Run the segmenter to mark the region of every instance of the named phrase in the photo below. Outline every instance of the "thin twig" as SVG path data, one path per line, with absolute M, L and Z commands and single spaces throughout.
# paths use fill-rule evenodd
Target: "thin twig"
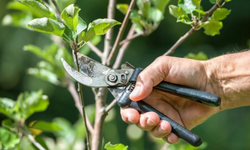
M 26 131 L 24 130 L 26 129 L 23 129 L 23 133 L 27 136 L 31 143 L 32 143 L 40 150 L 47 150 L 39 143 L 38 143 L 32 135 Z
M 144 34 L 138 33 L 137 33 L 133 35 L 129 38 L 127 38 L 119 43 L 119 45 L 123 45 L 123 44 L 136 38 L 143 35 Z
M 125 52 L 131 41 L 129 40 L 124 40 L 125 42 L 121 47 L 119 50 L 119 52 L 116 58 L 115 62 L 113 66 L 113 69 L 117 69 L 120 65 Z M 127 39 L 131 39 L 132 35 L 133 37 L 134 31 L 134 25 L 132 25 L 126 38 Z
M 115 98 L 105 109 L 105 111 L 106 113 L 110 111 L 117 103 L 117 100 Z
M 129 18 L 130 15 L 133 8 L 135 4 L 136 0 L 131 0 L 128 10 L 123 21 L 119 31 L 115 42 L 107 61 L 108 65 L 110 65 L 113 58 L 114 58 L 115 52 L 116 52 L 119 45 L 119 43 L 122 37 L 125 30 L 125 28 L 128 22 Z
M 55 0 L 51 0 L 56 9 L 56 12 L 58 17 L 60 21 L 62 21 L 61 17 L 61 13 L 59 8 Z
M 91 49 L 94 53 L 95 53 L 100 57 L 102 57 L 103 53 L 93 44 L 91 42 L 87 42 L 87 44 Z
M 77 108 L 83 118 L 82 106 L 80 102 L 80 100 L 76 90 L 74 82 L 72 82 L 69 78 L 68 81 L 69 79 L 68 84 L 68 90 L 71 94 L 74 100 L 76 108 Z M 88 128 L 91 134 L 92 134 L 94 129 L 93 130 L 93 126 L 92 126 L 88 117 L 86 117 L 87 125 Z
M 88 150 L 91 150 L 90 140 L 89 131 L 87 125 L 86 117 L 85 108 L 84 104 L 83 97 L 81 84 L 78 81 L 78 91 L 81 104 L 82 108 L 83 116 L 83 120 L 86 131 L 87 146 Z M 78 73 L 79 71 L 79 65 L 77 55 L 77 46 L 74 42 L 72 48 L 74 56 L 76 61 L 75 61 L 76 63 Z
M 107 59 L 110 52 L 112 48 L 112 44 L 113 32 L 114 29 L 112 28 L 106 33 L 105 38 L 104 45 L 104 49 L 102 59 L 102 64 L 105 64 L 103 65 L 107 64 Z M 109 2 L 107 14 L 107 18 L 110 19 L 114 19 L 115 17 L 115 10 L 116 0 L 109 0 Z
M 186 34 L 179 38 L 175 44 L 165 53 L 162 55 L 169 55 L 175 51 L 177 47 L 183 43 L 186 39 L 196 31 L 196 27 L 195 26 L 191 28 Z M 220 7 L 220 5 L 219 4 L 223 1 L 221 0 L 218 3 L 214 4 L 212 8 L 208 11 L 207 11 L 205 16 L 202 18 L 201 23 L 206 22 L 209 17 L 216 9 Z

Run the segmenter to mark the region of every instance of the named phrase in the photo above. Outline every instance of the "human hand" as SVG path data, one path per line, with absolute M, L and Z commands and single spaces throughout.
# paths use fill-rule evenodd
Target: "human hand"
M 155 90 L 152 90 L 154 86 L 158 84 L 162 81 L 165 81 L 173 83 L 187 86 L 212 93 L 215 93 L 209 84 L 206 74 L 205 70 L 204 65 L 201 61 L 192 60 L 188 59 L 164 56 L 158 58 L 150 65 L 140 73 L 137 80 L 136 87 L 130 96 L 131 100 L 143 100 L 144 101 L 164 114 L 175 121 L 188 129 L 191 129 L 197 125 L 203 122 L 212 115 L 218 112 L 221 109 L 202 104 L 159 91 Z M 150 132 L 153 136 L 161 138 L 170 143 L 178 143 L 178 138 L 175 134 L 171 133 L 171 128 L 170 124 L 166 121 L 161 120 L 157 114 L 153 112 L 149 112 L 142 114 L 140 114 L 135 110 L 131 108 L 121 109 L 121 116 L 125 122 L 130 123 L 137 124 L 138 127 L 142 129 Z

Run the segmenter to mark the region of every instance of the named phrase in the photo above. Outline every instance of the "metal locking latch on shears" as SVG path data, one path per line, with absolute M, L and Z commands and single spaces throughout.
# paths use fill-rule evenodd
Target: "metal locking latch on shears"
M 135 109 L 139 112 L 142 113 L 150 111 L 156 112 L 159 116 L 161 120 L 165 120 L 169 122 L 172 127 L 172 132 L 190 144 L 194 146 L 199 146 L 202 142 L 201 138 L 197 135 L 193 133 L 171 119 L 152 107 L 147 104 L 141 100 L 136 102 L 129 99 L 129 96 L 132 91 L 135 84 L 138 76 L 142 69 L 140 68 L 135 68 L 127 63 L 122 65 L 120 70 L 116 70 L 112 69 L 84 55 L 77 53 L 79 67 L 80 73 L 73 68 L 63 59 L 62 60 L 63 65 L 66 70 L 70 76 L 80 83 L 86 86 L 93 87 L 107 87 L 117 101 L 118 105 L 121 107 L 130 107 Z M 220 106 L 220 98 L 216 95 L 184 86 L 170 83 L 164 81 L 153 88 L 155 89 L 174 94 L 192 100 L 212 106 Z

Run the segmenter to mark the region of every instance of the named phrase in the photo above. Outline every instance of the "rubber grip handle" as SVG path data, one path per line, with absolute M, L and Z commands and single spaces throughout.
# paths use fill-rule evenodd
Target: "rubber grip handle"
M 131 95 L 131 91 L 127 90 L 121 95 L 121 96 L 118 101 L 118 105 L 121 107 L 128 107 L 136 109 L 139 113 L 142 113 L 151 111 L 156 112 L 159 116 L 161 120 L 165 120 L 169 122 L 172 128 L 172 132 L 178 136 L 180 138 L 181 138 L 190 144 L 194 146 L 198 146 L 201 145 L 202 141 L 200 137 L 197 135 L 188 130 L 182 126 L 171 119 L 160 112 L 149 105 L 142 101 L 131 101 L 129 98 L 130 93 Z
M 184 86 L 166 82 L 162 81 L 164 82 L 162 82 L 156 86 L 154 88 L 159 90 L 173 94 L 179 96 L 202 103 L 212 106 L 220 106 L 221 101 L 220 97 L 219 97 L 216 95 L 202 91 L 195 89 Z
M 142 101 L 136 101 L 138 102 L 132 101 L 129 105 L 129 107 L 133 108 L 140 112 L 141 113 L 152 111 L 157 113 L 159 116 L 161 120 L 165 120 L 169 122 L 172 128 L 172 130 L 171 132 L 175 134 L 180 138 L 184 140 L 190 144 L 191 145 L 196 147 L 201 145 L 202 143 L 202 142 L 201 138 L 197 135 L 188 130 L 182 126 L 171 119 L 155 109 L 144 102 Z

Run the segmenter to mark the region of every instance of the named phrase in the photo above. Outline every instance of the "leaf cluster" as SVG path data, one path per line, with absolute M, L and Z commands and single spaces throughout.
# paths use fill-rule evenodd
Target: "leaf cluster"
M 211 16 L 207 16 L 208 14 L 207 12 L 203 10 L 203 8 L 201 4 L 201 0 L 179 0 L 177 6 L 175 5 L 171 5 L 169 6 L 169 10 L 170 14 L 176 18 L 178 23 L 179 22 L 184 23 L 184 24 L 191 25 L 195 30 L 199 30 L 202 26 L 205 29 L 204 33 L 208 35 L 213 36 L 218 35 L 223 26 L 222 20 L 225 19 L 230 13 L 232 11 L 225 8 L 221 8 L 226 2 L 228 2 L 231 0 L 225 0 L 222 6 L 219 0 L 211 0 L 209 1 L 213 4 L 221 5 L 219 6 L 221 7 L 215 10 Z M 209 17 L 205 21 L 201 20 L 205 17 Z
M 133 9 L 130 15 L 130 19 L 132 23 L 135 27 L 135 31 L 139 34 L 145 35 L 149 35 L 151 33 L 155 30 L 156 30 L 161 21 L 164 19 L 164 13 L 166 5 L 168 4 L 170 0 L 137 0 L 137 8 L 139 9 Z M 128 10 L 128 5 L 126 4 L 118 4 L 116 7 L 121 13 L 126 14 Z

